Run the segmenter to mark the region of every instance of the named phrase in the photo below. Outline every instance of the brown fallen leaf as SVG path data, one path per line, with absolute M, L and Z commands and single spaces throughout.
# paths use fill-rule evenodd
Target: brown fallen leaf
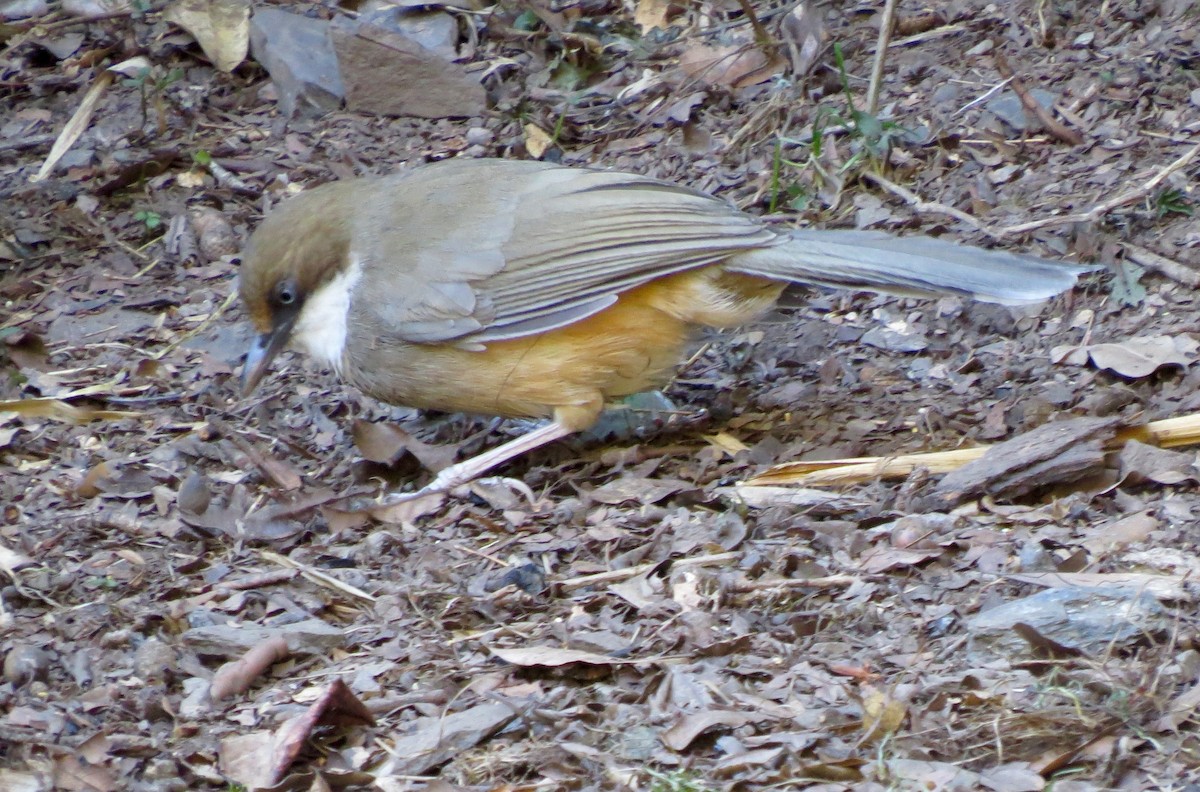
M 1168 485 L 1177 484 L 1187 481 L 1197 481 L 1196 454 L 1173 451 L 1131 440 L 1120 451 L 1117 458 L 1122 479 L 1134 484 L 1147 481 Z
M 1076 365 L 1083 365 L 1090 361 L 1097 368 L 1110 370 L 1122 376 L 1134 379 L 1147 377 L 1166 365 L 1186 367 L 1195 361 L 1200 342 L 1185 336 L 1155 336 L 1134 338 L 1118 343 L 1107 343 L 1079 346 L 1060 346 L 1051 350 L 1051 360 L 1056 363 L 1064 362 Z
M 389 751 L 390 758 L 374 771 L 380 779 L 393 775 L 421 775 L 486 740 L 517 718 L 521 711 L 517 702 L 497 701 L 479 705 L 463 711 L 443 716 L 425 717 L 406 725 L 405 732 L 394 740 Z
M 641 29 L 643 33 L 655 28 L 667 30 L 669 13 L 672 4 L 671 0 L 638 0 L 634 15 L 634 21 Z
M 907 714 L 907 707 L 905 703 L 894 698 L 883 690 L 872 690 L 865 695 L 862 702 L 862 720 L 863 742 L 874 743 L 895 733 L 901 726 Z
M 73 424 L 82 424 L 98 420 L 118 420 L 135 417 L 141 417 L 142 413 L 132 412 L 124 412 L 94 409 L 75 405 L 61 399 L 47 398 L 32 398 L 4 401 L 0 401 L 0 414 L 10 412 L 29 418 L 43 418 Z
M 313 702 L 305 712 L 284 722 L 276 732 L 274 753 L 271 765 L 272 776 L 275 781 L 281 779 L 309 742 L 318 726 L 375 726 L 375 720 L 371 713 L 341 680 L 335 680 L 325 690 L 318 699 Z
M 352 438 L 359 451 L 368 461 L 389 465 L 395 464 L 405 453 L 412 454 L 425 469 L 435 473 L 452 464 L 459 448 L 458 444 L 430 444 L 419 440 L 399 426 L 390 422 L 372 422 L 357 420 L 352 424 Z
M 764 716 L 724 710 L 706 710 L 701 712 L 689 713 L 682 716 L 670 727 L 661 734 L 661 739 L 665 745 L 675 751 L 684 751 L 696 739 L 705 732 L 715 728 L 736 728 L 763 718 Z
M 164 11 L 163 18 L 187 31 L 194 37 L 206 56 L 219 71 L 232 72 L 246 57 L 249 47 L 250 0 L 177 0 Z
M 679 60 L 679 68 L 688 76 L 712 85 L 717 85 L 733 88 L 742 88 L 764 82 L 781 73 L 787 64 L 783 58 L 775 55 L 769 57 L 758 48 L 751 45 L 713 46 L 705 44 L 697 44 L 684 51 Z
M 1125 588 L 1138 592 L 1145 592 L 1162 601 L 1191 602 L 1194 598 L 1185 586 L 1186 580 L 1185 575 L 1163 575 L 1143 573 L 1129 573 L 1047 572 L 1045 573 L 1020 573 L 1007 576 L 1011 580 L 1024 582 L 1049 588 L 1077 587 L 1116 587 Z
M 535 159 L 541 159 L 546 152 L 553 146 L 553 138 L 536 124 L 531 122 L 526 124 L 524 127 L 525 146 L 530 155 Z

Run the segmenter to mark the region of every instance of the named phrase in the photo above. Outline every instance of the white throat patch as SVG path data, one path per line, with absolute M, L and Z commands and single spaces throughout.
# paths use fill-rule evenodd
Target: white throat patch
M 306 351 L 315 361 L 340 373 L 348 331 L 348 316 L 352 293 L 362 276 L 362 264 L 358 257 L 351 252 L 349 265 L 343 272 L 315 291 L 307 298 L 293 329 L 292 343 Z

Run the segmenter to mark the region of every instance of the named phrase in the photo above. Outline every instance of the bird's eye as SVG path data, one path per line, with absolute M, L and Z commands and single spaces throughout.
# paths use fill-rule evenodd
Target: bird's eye
M 276 290 L 276 299 L 279 304 L 284 305 L 292 305 L 296 300 L 296 291 L 294 286 L 289 283 L 281 283 Z

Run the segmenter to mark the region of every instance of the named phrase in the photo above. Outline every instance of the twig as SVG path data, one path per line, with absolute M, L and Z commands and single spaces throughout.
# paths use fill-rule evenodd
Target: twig
M 581 576 L 559 582 L 558 586 L 564 590 L 569 591 L 594 585 L 610 583 L 630 579 L 651 570 L 660 565 L 661 561 L 645 563 L 629 568 Z M 740 554 L 735 552 L 729 552 L 670 561 L 672 568 L 699 566 L 708 566 L 720 564 L 737 559 Z
M 1124 248 L 1132 261 L 1148 270 L 1155 272 L 1192 288 L 1200 288 L 1200 272 L 1186 265 L 1167 258 L 1140 246 L 1126 242 Z
M 960 108 L 953 115 L 959 115 L 976 105 L 986 101 L 1009 84 L 1013 78 L 1006 78 L 981 95 Z
M 1084 141 L 1083 136 L 1075 130 L 1071 129 L 1060 122 L 1029 93 L 1022 80 L 1016 76 L 1003 54 L 998 52 L 993 56 L 997 69 L 1004 78 L 1011 80 L 1011 84 L 1014 91 L 1018 96 L 1025 110 L 1034 115 L 1040 120 L 1047 131 L 1064 142 L 1073 145 L 1081 145 Z
M 999 233 L 1004 235 L 1019 234 L 1053 225 L 1093 222 L 1114 209 L 1140 200 L 1145 197 L 1170 175 L 1189 164 L 1200 152 L 1199 142 L 1173 162 L 1163 168 L 1140 186 L 1099 204 L 1087 212 L 1041 219 L 1000 229 Z
M 969 29 L 967 25 L 960 23 L 953 23 L 890 41 L 889 48 L 896 48 L 910 46 L 932 40 L 943 38 L 963 32 Z
M 337 579 L 308 565 L 298 562 L 293 559 L 271 551 L 262 551 L 261 556 L 266 560 L 282 566 L 299 570 L 304 577 L 314 583 L 328 587 L 367 602 L 376 602 L 376 597 L 358 588 Z
M 963 222 L 995 239 L 1021 234 L 1049 226 L 1069 224 L 1094 222 L 1114 209 L 1136 202 L 1147 196 L 1170 175 L 1188 165 L 1200 152 L 1200 142 L 1161 170 L 1140 186 L 1101 203 L 1086 212 L 1049 217 L 996 229 L 960 210 L 944 204 L 926 201 L 911 191 L 878 174 L 864 170 L 861 175 L 909 203 L 917 210 L 945 214 Z M 1158 271 L 1190 285 L 1187 274 L 1159 262 L 1147 265 L 1152 269 L 1159 265 L 1165 268 Z
M 81 15 L 46 23 L 36 23 L 24 28 L 24 32 L 36 31 L 40 34 L 78 25 L 84 25 L 133 15 L 138 9 L 131 5 L 131 7 L 117 11 L 94 15 Z M 150 9 L 144 13 L 157 13 L 158 9 Z
M 732 583 L 728 588 L 732 591 L 738 593 L 748 593 L 774 590 L 824 588 L 847 586 L 863 581 L 863 577 L 854 575 L 830 575 L 816 578 L 795 578 L 771 580 L 743 580 Z
M 926 201 L 916 194 L 878 174 L 870 171 L 863 171 L 861 175 L 910 204 L 919 212 L 931 212 L 944 214 L 959 220 L 984 233 L 994 238 L 998 238 L 1002 235 L 994 231 L 980 221 L 968 214 L 954 207 L 940 203 Z
M 876 115 L 878 108 L 878 102 L 886 56 L 894 25 L 895 14 L 898 0 L 886 0 L 882 15 L 874 60 L 868 90 L 866 112 L 872 116 Z
M 765 27 L 759 19 L 752 6 L 748 0 L 737 0 L 744 14 L 749 20 L 754 32 L 757 44 L 765 51 L 768 56 L 773 55 L 775 50 L 775 45 Z
M 0 151 L 21 150 L 40 147 L 48 143 L 53 143 L 56 138 L 55 134 L 44 134 L 9 140 L 0 141 Z
M 276 460 L 260 452 L 248 441 L 242 437 L 231 427 L 222 420 L 214 416 L 209 416 L 208 423 L 246 455 L 262 474 L 271 480 L 277 486 L 285 490 L 294 490 L 299 488 L 302 483 L 299 475 Z
M 155 360 L 160 360 L 193 337 L 206 331 L 228 308 L 237 297 L 238 293 L 236 290 L 230 293 L 220 306 L 194 329 L 183 334 L 165 348 L 150 357 Z

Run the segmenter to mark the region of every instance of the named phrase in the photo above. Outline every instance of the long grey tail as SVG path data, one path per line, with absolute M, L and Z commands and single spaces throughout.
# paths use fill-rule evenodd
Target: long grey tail
M 731 257 L 725 266 L 730 270 L 772 279 L 909 296 L 961 295 L 988 302 L 1019 304 L 1044 300 L 1073 287 L 1079 275 L 1097 268 L 1049 261 L 1002 251 L 977 248 L 924 236 L 899 237 L 871 231 L 801 229 L 791 232 L 789 239 L 780 245 L 743 252 Z

